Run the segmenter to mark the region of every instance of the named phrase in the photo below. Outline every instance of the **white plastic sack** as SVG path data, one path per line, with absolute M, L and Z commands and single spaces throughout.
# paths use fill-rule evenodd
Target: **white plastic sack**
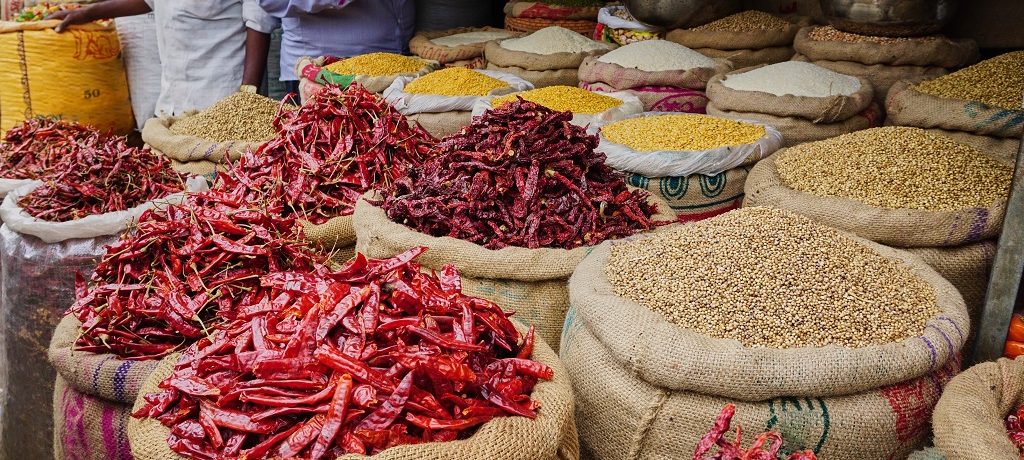
M 666 151 L 638 152 L 627 146 L 610 141 L 602 136 L 596 150 L 606 155 L 606 164 L 614 169 L 636 173 L 649 177 L 681 177 L 696 174 L 713 176 L 745 164 L 755 162 L 772 154 L 782 146 L 783 141 L 782 134 L 774 128 L 761 122 L 746 120 L 736 120 L 763 126 L 767 133 L 754 143 L 735 146 L 728 146 L 699 151 Z M 630 118 L 662 115 L 685 116 L 703 116 L 687 114 L 663 112 L 647 112 Z M 593 128 L 599 129 L 610 122 L 601 122 Z
M 92 238 L 109 235 L 116 235 L 123 231 L 145 211 L 160 205 L 181 203 L 185 193 L 176 193 L 161 199 L 150 201 L 127 210 L 87 216 L 80 219 L 64 222 L 49 222 L 34 218 L 19 207 L 17 201 L 40 185 L 40 181 L 17 188 L 9 193 L 0 205 L 0 218 L 13 231 L 34 236 L 49 244 L 72 239 Z M 193 176 L 187 180 L 185 190 L 189 192 L 199 192 L 208 190 L 209 186 L 205 178 L 201 176 Z
M 4 197 L 11 191 L 24 186 L 39 182 L 31 179 L 10 179 L 0 178 L 0 198 Z
M 614 12 L 618 10 L 625 10 L 625 6 L 610 6 L 599 9 L 598 22 L 608 27 L 615 29 L 625 29 L 639 31 L 652 31 L 656 30 L 638 21 L 632 21 L 626 20 L 614 15 Z
M 571 123 L 582 127 L 588 128 L 588 132 L 596 132 L 595 124 L 605 124 L 632 116 L 643 112 L 643 104 L 638 97 L 627 91 L 618 91 L 620 92 L 600 93 L 600 94 L 616 98 L 624 101 L 621 105 L 597 114 L 578 114 L 574 113 Z M 477 116 L 492 108 L 491 101 L 495 96 L 491 96 L 482 98 L 475 103 L 472 110 L 472 116 Z
M 405 85 L 419 77 L 405 76 L 396 79 L 383 93 L 384 99 L 404 115 L 409 115 L 421 113 L 442 113 L 454 111 L 471 111 L 478 100 L 489 97 L 487 96 L 447 96 L 424 94 L 412 94 L 404 91 Z M 501 80 L 510 86 L 506 88 L 502 88 L 492 91 L 489 96 L 498 96 L 506 94 L 534 89 L 533 84 L 517 76 L 504 72 L 485 70 L 474 70 L 488 76 Z
M 152 13 L 116 18 L 115 23 L 122 51 L 122 55 L 127 77 L 132 108 L 136 121 L 136 127 L 141 129 L 147 120 L 155 115 L 155 110 L 161 89 L 161 63 L 157 43 L 155 15 Z

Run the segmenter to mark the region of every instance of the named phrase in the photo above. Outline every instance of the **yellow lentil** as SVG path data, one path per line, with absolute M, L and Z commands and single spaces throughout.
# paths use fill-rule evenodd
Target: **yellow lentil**
M 844 197 L 887 209 L 956 210 L 978 207 L 988 207 L 1008 195 L 1012 170 L 971 147 L 918 128 L 892 126 L 864 130 L 821 141 L 802 144 L 790 148 L 778 155 L 775 164 L 783 183 L 792 188 L 814 195 Z
M 221 99 L 200 113 L 182 119 L 169 127 L 170 131 L 176 134 L 188 135 L 216 142 L 235 141 L 265 141 L 274 137 L 277 133 L 273 125 L 273 121 L 278 111 L 279 103 L 254 92 L 239 91 Z M 286 105 L 284 110 L 293 110 L 294 106 Z
M 646 152 L 663 150 L 680 151 L 706 150 L 726 146 L 741 145 L 755 142 L 766 134 L 765 128 L 759 125 L 704 115 L 659 115 L 631 118 L 614 122 L 601 128 L 601 135 L 609 141 L 624 145 L 637 151 Z
M 467 68 L 459 67 L 453 67 L 436 71 L 417 78 L 405 86 L 405 91 L 412 94 L 427 94 L 447 96 L 485 96 L 495 90 L 510 87 L 504 81 Z
M 1022 98 L 1024 98 L 1024 51 L 1016 51 L 995 57 L 946 75 L 918 84 L 916 88 L 920 92 L 939 97 L 981 102 L 996 107 L 1014 110 L 1022 110 Z
M 565 86 L 551 86 L 512 94 L 495 98 L 492 102 L 492 107 L 497 107 L 515 100 L 518 95 L 526 100 L 533 102 L 557 111 L 568 111 L 581 114 L 597 114 L 621 105 L 622 101 L 616 98 L 600 94 L 575 87 Z
M 782 29 L 788 27 L 792 24 L 774 15 L 760 11 L 750 10 L 731 15 L 704 25 L 692 28 L 691 30 L 700 31 L 748 32 L 749 31 Z
M 351 75 L 384 76 L 418 72 L 427 64 L 422 59 L 391 53 L 377 52 L 357 56 L 341 60 L 326 66 L 326 69 L 337 74 Z
M 867 43 L 890 44 L 915 41 L 919 42 L 936 40 L 939 37 L 934 35 L 921 37 L 889 37 L 862 35 L 840 31 L 830 25 L 814 27 L 808 34 L 809 38 L 816 41 L 839 41 L 853 43 Z

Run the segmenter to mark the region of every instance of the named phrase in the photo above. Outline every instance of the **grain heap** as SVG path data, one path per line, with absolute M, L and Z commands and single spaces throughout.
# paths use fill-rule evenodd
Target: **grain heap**
M 638 458 L 687 458 L 723 406 L 734 402 L 737 421 L 745 427 L 766 427 L 784 432 L 784 452 L 810 449 L 820 458 L 847 460 L 870 458 L 902 458 L 927 442 L 929 417 L 946 381 L 960 369 L 958 355 L 970 324 L 962 301 L 950 284 L 913 255 L 849 235 L 789 212 L 765 208 L 749 208 L 621 242 L 599 245 L 577 268 L 570 281 L 571 304 L 559 353 L 573 383 L 582 446 L 598 459 Z
M 420 58 L 437 61 L 445 67 L 483 68 L 487 65 L 483 57 L 484 45 L 488 41 L 504 39 L 512 37 L 515 33 L 505 30 L 485 27 L 483 28 L 460 28 L 441 31 L 419 31 L 409 42 L 409 50 Z
M 599 57 L 585 59 L 579 70 L 580 86 L 593 91 L 625 91 L 639 97 L 647 111 L 703 113 L 708 99 L 703 92 L 709 79 L 716 73 L 730 70 L 726 61 L 716 61 L 679 44 L 663 40 L 645 40 L 626 45 Z
M 345 88 L 354 82 L 359 84 L 372 93 L 381 93 L 386 89 L 398 78 L 404 76 L 421 76 L 434 70 L 441 65 L 436 61 L 385 52 L 375 52 L 337 60 L 324 56 L 314 59 L 307 57 L 301 58 L 296 65 L 295 74 L 301 77 L 299 90 L 303 101 L 310 99 L 316 91 L 326 84 L 336 85 Z
M 708 114 L 739 119 L 758 120 L 774 126 L 782 132 L 787 146 L 805 142 L 819 140 L 878 125 L 880 121 L 878 105 L 873 103 L 873 88 L 867 80 L 834 72 L 811 63 L 788 61 L 714 76 L 708 85 L 709 104 L 707 108 Z
M 614 5 L 601 8 L 598 17 L 598 24 L 594 33 L 594 39 L 600 41 L 611 44 L 624 45 L 641 41 L 661 39 L 665 34 L 657 29 L 638 21 L 621 5 Z
M 797 53 L 793 60 L 812 62 L 823 67 L 845 74 L 863 78 L 869 81 L 875 89 L 875 101 L 882 103 L 891 85 L 900 80 L 917 82 L 945 74 L 950 69 L 964 66 L 977 59 L 977 47 L 972 40 L 955 40 L 940 35 L 908 38 L 881 37 L 862 35 L 840 31 L 831 26 L 814 26 L 801 29 L 794 38 L 794 47 Z
M 511 88 L 508 84 L 499 79 L 466 68 L 451 68 L 434 72 L 415 79 L 404 87 L 405 91 L 412 94 L 424 94 L 448 96 L 485 96 L 498 89 Z
M 968 310 L 976 319 L 982 307 L 995 246 L 993 239 L 999 235 L 1012 174 L 1011 169 L 971 147 L 917 128 L 885 127 L 861 131 L 818 142 L 804 144 L 784 150 L 757 164 L 747 181 L 745 206 L 771 206 L 790 210 L 879 243 L 901 247 L 919 256 L 953 284 L 965 299 Z
M 913 85 L 903 82 L 895 84 L 886 102 L 891 124 L 929 129 L 973 146 L 1007 163 L 1012 163 L 1016 157 L 1024 127 L 1024 109 L 1022 103 L 1024 88 L 1024 51 L 1017 51 L 995 57 L 947 75 Z
M 799 29 L 799 25 L 772 14 L 751 10 L 742 12 L 693 28 L 673 30 L 666 35 L 666 39 L 682 44 L 712 58 L 725 58 L 730 60 L 736 68 L 787 61 L 794 54 L 792 46 L 794 37 Z
M 520 98 L 542 105 L 556 111 L 569 111 L 575 113 L 594 115 L 623 105 L 623 100 L 569 86 L 551 86 L 507 95 L 494 98 L 491 102 L 491 107 L 501 107 L 515 101 Z
M 558 26 L 589 37 L 594 35 L 599 10 L 605 2 L 600 0 L 568 0 L 546 1 L 531 1 L 515 0 L 507 3 L 504 8 L 505 18 L 505 26 L 509 31 L 530 33 L 547 27 Z
M 340 60 L 325 66 L 326 69 L 338 74 L 345 75 L 385 76 L 412 73 L 419 71 L 425 64 L 422 59 L 404 56 L 392 53 L 374 52 Z
M 782 135 L 775 129 L 756 124 L 697 114 L 646 113 L 599 126 L 601 139 L 598 150 L 606 155 L 606 164 L 625 173 L 628 184 L 645 189 L 666 201 L 681 221 L 701 220 L 739 207 L 743 197 L 743 189 L 749 168 L 756 162 L 777 150 L 782 144 Z
M 558 85 L 576 86 L 579 82 L 576 72 L 585 58 L 602 54 L 608 51 L 611 46 L 590 39 L 572 31 L 561 27 L 547 27 L 524 37 L 492 42 L 488 42 L 485 46 L 484 55 L 488 63 L 487 69 L 511 73 L 531 82 L 538 87 Z

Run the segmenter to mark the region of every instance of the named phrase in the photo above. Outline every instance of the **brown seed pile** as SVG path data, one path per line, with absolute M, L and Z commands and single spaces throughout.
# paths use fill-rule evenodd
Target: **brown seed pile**
M 981 102 L 996 107 L 1013 110 L 1022 110 L 1022 98 L 1024 98 L 1024 51 L 1016 51 L 995 57 L 957 71 L 919 84 L 916 89 L 921 92 L 939 97 Z
M 777 16 L 768 13 L 752 10 L 731 15 L 704 25 L 692 28 L 691 30 L 698 31 L 748 32 L 749 31 L 782 29 L 791 25 L 791 23 Z
M 239 91 L 221 99 L 208 108 L 197 114 L 180 119 L 170 127 L 170 131 L 176 134 L 187 135 L 216 142 L 235 141 L 246 141 L 257 142 L 271 140 L 277 133 L 273 125 L 273 121 L 277 113 L 280 103 L 253 92 Z M 285 106 L 289 110 L 293 110 L 294 106 Z
M 745 346 L 776 348 L 839 346 L 854 348 L 895 342 L 921 334 L 928 319 L 939 313 L 933 288 L 901 262 L 883 256 L 835 230 L 784 210 L 756 208 L 745 208 L 639 240 L 613 245 L 605 273 L 617 295 L 634 301 L 664 316 L 671 323 L 712 337 L 737 340 Z
M 1012 170 L 971 147 L 917 128 L 891 126 L 864 130 L 821 141 L 797 145 L 779 154 L 775 161 L 781 179 L 788 187 L 818 196 L 846 197 L 879 207 L 891 209 L 956 210 L 990 206 L 1008 195 Z
M 813 40 L 818 41 L 839 41 L 853 43 L 893 44 L 898 43 L 916 41 L 918 42 L 935 40 L 940 37 L 934 35 L 921 37 L 886 37 L 855 34 L 841 31 L 829 25 L 815 27 L 809 32 L 808 37 Z

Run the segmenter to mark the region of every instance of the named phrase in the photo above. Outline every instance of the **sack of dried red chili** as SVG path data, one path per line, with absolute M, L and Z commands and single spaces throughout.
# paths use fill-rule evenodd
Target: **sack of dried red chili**
M 949 460 L 968 460 L 981 459 L 1004 460 L 1018 460 L 1021 456 L 1019 440 L 1011 439 L 1008 433 L 1010 426 L 1006 423 L 1007 416 L 1019 414 L 1018 409 L 1024 401 L 1024 357 L 1013 359 L 1001 358 L 997 361 L 977 364 L 954 378 L 947 386 L 935 410 L 933 418 L 934 442 L 936 449 Z
M 966 310 L 951 285 L 914 256 L 863 240 L 858 241 L 882 255 L 903 261 L 935 290 L 941 312 L 930 318 L 921 334 L 896 343 L 850 348 L 839 346 L 783 348 L 746 347 L 736 340 L 715 338 L 668 321 L 665 316 L 617 294 L 606 273 L 613 245 L 600 245 L 580 264 L 570 281 L 570 304 L 559 354 L 569 371 L 577 400 L 577 417 L 583 451 L 598 459 L 687 457 L 725 403 L 736 404 L 736 421 L 749 430 L 777 430 L 785 436 L 784 452 L 809 449 L 821 458 L 847 460 L 902 458 L 928 441 L 930 414 L 946 383 L 960 370 L 959 353 L 969 326 Z M 744 283 L 735 274 L 723 273 L 720 284 Z M 772 324 L 779 318 L 742 318 L 736 321 Z M 708 259 L 708 273 L 722 273 L 714 259 Z
M 127 360 L 112 354 L 93 353 L 74 350 L 74 344 L 80 335 L 81 324 L 72 314 L 63 318 L 54 332 L 48 351 L 49 359 L 57 373 L 53 396 L 53 421 L 55 429 L 53 440 L 54 459 L 104 460 L 132 458 L 127 435 L 127 424 L 133 404 L 145 379 L 151 374 L 159 361 Z
M 70 150 L 80 143 L 94 142 L 100 138 L 99 133 L 90 127 L 73 122 L 47 118 L 38 117 L 28 119 L 7 131 L 0 141 L 0 198 L 4 197 L 8 192 L 54 172 L 54 167 Z

